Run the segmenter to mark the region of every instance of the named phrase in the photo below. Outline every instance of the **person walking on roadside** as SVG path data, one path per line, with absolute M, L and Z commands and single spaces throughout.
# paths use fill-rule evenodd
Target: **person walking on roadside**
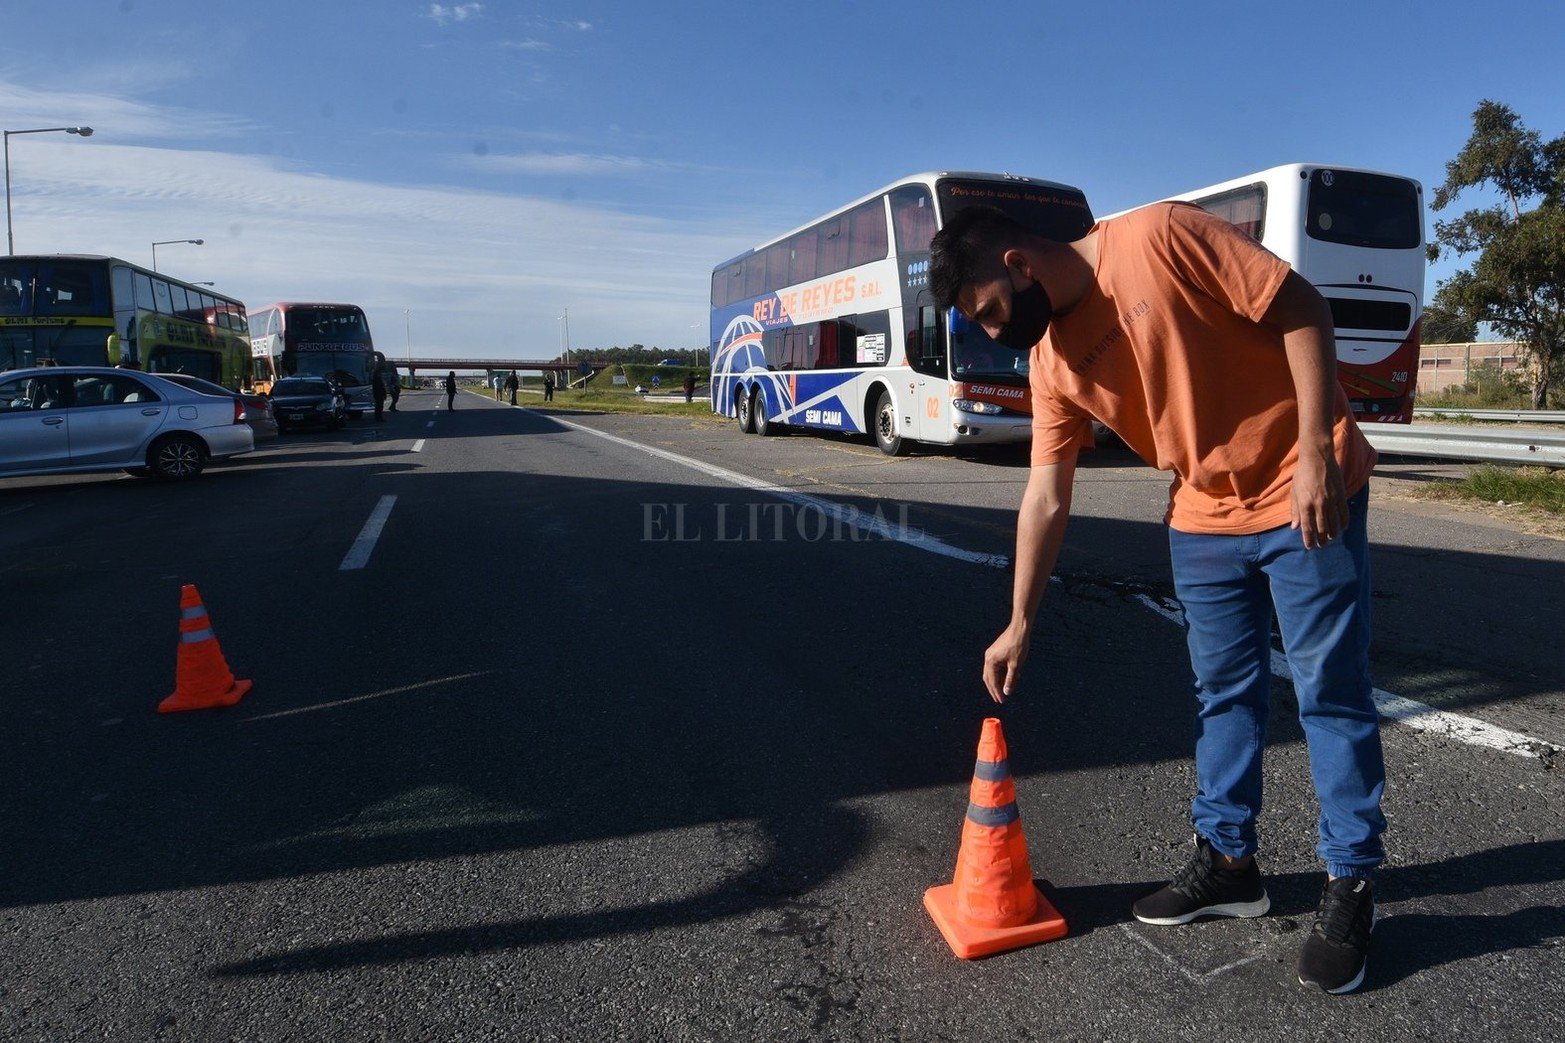
M 444 379 L 443 384 L 447 399 L 448 406 L 448 410 L 454 410 L 454 401 L 457 390 L 457 384 L 454 371 L 449 371 Z
M 495 396 L 495 401 L 501 401 L 504 379 L 501 374 L 496 373 L 493 377 L 491 381 Z
M 547 374 L 544 379 L 544 397 L 545 402 L 550 402 L 553 398 L 555 387 L 555 383 L 552 374 Z
M 512 407 L 517 405 L 517 396 L 519 384 L 518 378 L 516 373 L 513 369 L 507 376 L 505 382 L 505 387 L 509 395 L 509 403 Z
M 372 371 L 371 380 L 371 389 L 374 406 L 375 422 L 384 422 L 384 408 L 388 393 L 384 363 L 377 363 Z
M 682 385 L 685 397 L 685 402 L 688 404 L 692 403 L 696 384 L 696 380 L 693 374 L 687 374 Z
M 1384 763 L 1368 667 L 1371 595 L 1366 527 L 1370 472 L 1376 460 L 1338 384 L 1332 314 L 1320 294 L 1288 265 L 1230 224 L 1189 204 L 1155 204 L 1096 224 L 1083 239 L 1063 244 L 1038 237 L 995 208 L 972 207 L 954 216 L 932 242 L 930 286 L 937 305 L 956 308 L 1004 347 L 1029 354 L 1033 421 L 1030 476 L 1020 505 L 1011 622 L 985 652 L 982 677 L 994 701 L 1011 696 L 1033 639 L 1036 614 L 1064 539 L 1078 450 L 1093 446 L 1092 419 L 1103 421 L 1148 463 L 1175 474 L 1165 521 L 1199 703 L 1195 744 L 1194 855 L 1168 885 L 1134 903 L 1133 915 L 1145 924 L 1181 925 L 1203 916 L 1261 916 L 1271 907 L 1256 859 L 1264 735 L 1270 691 L 1271 618 L 1277 612 L 1320 807 L 1318 852 L 1328 874 L 1315 920 L 1299 954 L 1298 980 L 1332 994 L 1353 991 L 1363 980 L 1375 914 L 1372 873 L 1382 861 Z
M 385 365 L 388 391 L 390 400 L 389 411 L 397 412 L 397 404 L 400 398 L 400 376 L 394 364 L 387 362 Z

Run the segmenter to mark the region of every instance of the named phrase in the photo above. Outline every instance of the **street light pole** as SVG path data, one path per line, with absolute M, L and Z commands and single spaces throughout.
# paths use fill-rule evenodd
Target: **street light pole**
M 40 128 L 35 129 L 9 130 L 3 132 L 4 142 L 4 166 L 6 201 L 7 231 L 7 255 L 14 255 L 14 244 L 12 232 L 11 185 L 9 166 L 9 138 L 13 135 L 58 132 L 63 132 L 89 138 L 94 133 L 93 128 L 84 126 L 72 127 Z
M 410 310 L 406 308 L 404 310 L 405 323 L 406 343 L 407 361 L 411 371 L 411 343 L 410 320 Z
M 160 245 L 181 244 L 204 245 L 204 239 L 181 239 L 179 240 L 156 241 L 151 244 L 152 248 L 152 268 L 153 272 L 157 272 L 156 248 Z
M 565 368 L 564 383 L 568 387 L 570 381 L 569 336 L 568 306 L 559 318 L 562 323 L 562 343 L 563 347 L 562 362 Z

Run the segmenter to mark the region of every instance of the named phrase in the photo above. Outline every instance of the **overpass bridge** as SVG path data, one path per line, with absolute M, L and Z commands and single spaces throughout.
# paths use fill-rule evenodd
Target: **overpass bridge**
M 541 371 L 553 375 L 557 386 L 568 386 L 573 378 L 581 379 L 594 374 L 611 365 L 605 362 L 582 362 L 564 363 L 557 358 L 549 359 L 433 357 L 421 356 L 399 359 L 387 354 L 387 360 L 412 379 L 419 370 L 435 371 L 441 374 L 454 370 L 507 371 Z

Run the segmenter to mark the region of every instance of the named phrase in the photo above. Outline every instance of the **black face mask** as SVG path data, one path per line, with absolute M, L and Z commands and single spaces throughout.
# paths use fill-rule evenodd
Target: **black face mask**
M 1053 312 L 1052 302 L 1041 284 L 1035 280 L 1028 289 L 1013 292 L 1011 301 L 1010 318 L 994 338 L 998 343 L 1018 351 L 1028 351 L 1041 340 L 1052 318 Z

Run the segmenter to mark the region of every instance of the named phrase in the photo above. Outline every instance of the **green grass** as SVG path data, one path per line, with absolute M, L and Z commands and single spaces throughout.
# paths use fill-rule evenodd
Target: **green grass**
M 583 390 L 555 389 L 552 402 L 545 403 L 541 394 L 541 378 L 528 378 L 523 385 L 525 392 L 518 397 L 519 404 L 534 408 L 558 409 L 564 411 L 605 412 L 645 415 L 667 415 L 709 419 L 720 423 L 726 419 L 712 414 L 706 386 L 699 387 L 691 403 L 686 404 L 678 387 L 665 387 L 657 393 L 680 396 L 679 401 L 649 401 L 630 387 L 597 383 L 605 378 L 601 375 Z
M 1531 507 L 1552 515 L 1565 516 L 1565 472 L 1543 468 L 1510 468 L 1486 465 L 1476 468 L 1461 482 L 1432 482 L 1428 495 L 1434 498 L 1466 499 L 1494 504 L 1519 504 Z

